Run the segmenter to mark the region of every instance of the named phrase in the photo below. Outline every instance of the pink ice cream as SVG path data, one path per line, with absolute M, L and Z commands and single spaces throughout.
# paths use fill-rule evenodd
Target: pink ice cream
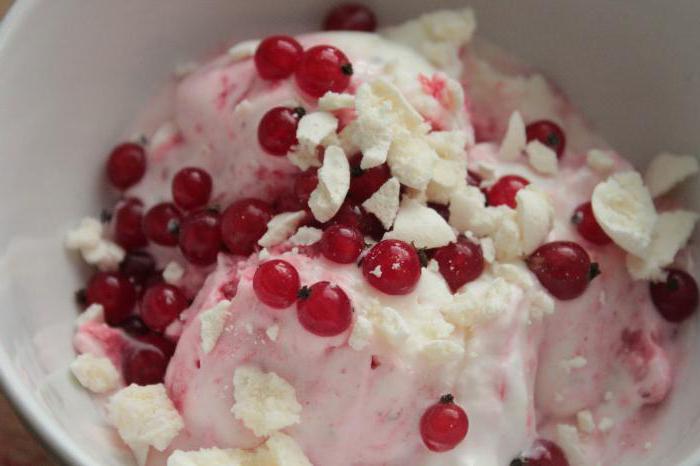
M 348 93 L 355 94 L 361 85 L 388 76 L 434 131 L 464 131 L 469 169 L 481 174 L 485 190 L 507 173 L 524 176 L 552 200 L 554 224 L 545 241 L 568 240 L 581 243 L 602 272 L 579 298 L 568 301 L 556 300 L 552 315 L 534 316 L 534 297 L 546 292 L 521 259 L 492 262 L 479 278 L 453 294 L 433 261 L 423 268 L 415 292 L 393 297 L 373 289 L 357 264 L 340 265 L 323 257 L 316 245 L 300 246 L 284 241 L 248 258 L 221 253 L 215 266 L 187 266 L 179 285 L 194 301 L 164 333 L 177 345 L 163 383 L 185 426 L 164 451 L 150 450 L 147 465 L 164 466 L 174 451 L 188 452 L 204 448 L 254 449 L 266 441 L 230 411 L 237 398 L 232 381 L 237 369 L 251 366 L 279 376 L 292 386 L 301 409 L 300 419 L 281 430 L 295 440 L 313 465 L 334 466 L 505 466 L 528 449 L 538 437 L 559 441 L 572 466 L 584 464 L 608 466 L 640 454 L 655 434 L 654 418 L 672 392 L 673 380 L 683 361 L 683 343 L 675 325 L 665 321 L 650 302 L 648 282 L 631 280 L 627 271 L 624 252 L 614 245 L 599 246 L 581 239 L 569 219 L 575 208 L 591 199 L 594 188 L 606 178 L 586 165 L 586 153 L 591 149 L 609 149 L 563 96 L 540 75 L 486 44 L 461 48 L 463 101 L 456 105 L 447 85 L 449 78 L 416 51 L 369 33 L 326 33 L 301 36 L 303 47 L 329 43 L 345 51 L 355 70 Z M 273 203 L 291 195 L 298 168 L 286 157 L 270 157 L 257 142 L 257 123 L 268 109 L 278 106 L 303 106 L 309 114 L 317 109 L 317 102 L 300 93 L 292 80 L 266 81 L 259 78 L 253 60 L 223 54 L 170 83 L 133 126 L 130 133 L 147 135 L 149 168 L 143 180 L 124 194 L 141 199 L 146 208 L 170 200 L 170 180 L 181 167 L 197 166 L 211 173 L 214 183 L 211 204 L 225 206 L 240 198 L 255 197 Z M 295 307 L 275 310 L 259 300 L 251 282 L 259 264 L 275 257 L 295 266 L 305 286 L 324 280 L 342 287 L 354 306 L 353 325 L 335 337 L 316 337 L 300 324 Z M 556 121 L 567 135 L 567 146 L 556 176 L 543 176 L 523 161 L 503 161 L 498 151 L 514 110 L 519 110 L 525 123 L 544 118 Z M 422 414 L 444 394 L 451 393 L 469 415 L 469 435 L 449 452 L 435 453 L 425 447 L 419 426 Z M 134 345 L 132 337 L 97 320 L 81 325 L 75 339 L 76 350 L 108 357 L 119 369 L 125 346 Z M 484 296 L 495 283 L 501 310 L 497 315 L 457 314 L 457 296 Z M 231 300 L 222 330 L 209 353 L 203 347 L 201 315 L 224 300 Z M 187 265 L 177 248 L 148 247 L 160 270 L 172 261 Z M 609 150 L 613 173 L 632 169 L 621 156 Z M 335 112 L 343 127 L 357 117 L 351 109 Z M 373 322 L 373 334 L 362 334 L 363 319 Z M 578 431 L 576 443 L 566 435 L 568 426 Z M 586 431 L 589 417 L 595 424 Z

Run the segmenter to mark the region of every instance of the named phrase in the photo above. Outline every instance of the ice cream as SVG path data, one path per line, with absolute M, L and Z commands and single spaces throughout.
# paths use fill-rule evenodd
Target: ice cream
M 657 429 L 653 419 L 671 392 L 689 330 L 679 325 L 697 306 L 697 287 L 685 270 L 691 257 L 684 247 L 698 217 L 662 196 L 698 169 L 695 158 L 665 154 L 644 178 L 594 134 L 562 94 L 537 73 L 487 44 L 473 44 L 474 18 L 470 10 L 436 12 L 379 33 L 329 32 L 243 43 L 172 80 L 128 132 L 145 137 L 140 146 L 122 146 L 110 156 L 109 179 L 124 192 L 107 226 L 87 219 L 67 238 L 67 245 L 101 270 L 87 283 L 86 300 L 90 307 L 80 319 L 74 343 L 82 358 L 74 363 L 74 375 L 91 391 L 104 395 L 109 419 L 140 463 L 156 466 L 232 464 L 355 466 L 402 465 L 610 465 L 642 453 Z M 660 164 L 674 166 L 673 182 L 666 182 Z

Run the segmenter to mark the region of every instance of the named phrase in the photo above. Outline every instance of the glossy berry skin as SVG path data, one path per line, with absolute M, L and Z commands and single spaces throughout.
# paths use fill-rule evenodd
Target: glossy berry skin
M 455 404 L 451 395 L 444 395 L 439 402 L 429 407 L 422 416 L 420 422 L 420 430 L 422 439 L 427 448 L 434 452 L 444 452 L 454 449 L 457 445 L 463 441 L 467 434 L 469 426 L 468 418 L 466 413 L 459 405 Z
M 372 214 L 366 211 L 361 207 L 356 205 L 351 202 L 346 200 L 341 207 L 338 212 L 328 223 L 329 225 L 334 224 L 340 224 L 353 227 L 359 229 L 363 235 L 371 237 L 379 242 L 386 231 L 380 221 Z
M 510 466 L 569 466 L 569 463 L 564 453 L 558 445 L 550 441 L 538 438 L 527 452 L 520 457 L 512 461 Z
M 668 275 L 666 280 L 662 282 L 650 283 L 650 292 L 652 300 L 656 308 L 665 320 L 675 323 L 681 322 L 693 315 L 697 308 L 698 304 L 698 289 L 697 284 L 693 277 L 684 271 L 676 269 L 667 269 Z
M 539 120 L 526 126 L 526 138 L 528 142 L 536 140 L 547 146 L 555 152 L 558 158 L 561 158 L 564 152 L 566 145 L 566 138 L 564 133 L 560 126 L 553 122 L 548 120 Z
M 114 230 L 114 241 L 128 251 L 138 249 L 146 246 L 148 242 L 143 230 L 143 205 L 141 201 L 137 199 L 131 198 L 120 202 L 115 209 L 113 220 Z
M 172 181 L 172 193 L 173 199 L 176 205 L 184 210 L 191 210 L 200 208 L 206 206 L 211 196 L 213 183 L 210 175 L 205 171 L 199 168 L 193 167 L 186 167 L 177 172 Z
M 437 249 L 433 257 L 438 263 L 440 272 L 453 293 L 459 289 L 465 284 L 477 279 L 483 272 L 484 268 L 484 260 L 481 246 L 461 236 L 456 243 L 452 243 Z
M 180 289 L 172 285 L 164 283 L 159 283 L 149 287 L 144 294 L 141 304 L 140 313 L 141 318 L 146 325 L 152 330 L 156 332 L 163 332 L 188 306 L 188 301 Z
M 526 261 L 529 268 L 536 276 L 542 285 L 555 297 L 561 300 L 571 300 L 583 294 L 594 275 L 596 268 L 592 266 L 588 252 L 576 243 L 567 241 L 556 241 L 540 246 Z
M 127 277 L 119 273 L 107 272 L 98 272 L 93 275 L 88 283 L 86 290 L 86 301 L 88 305 L 97 303 L 102 305 L 104 309 L 105 320 L 109 325 L 114 326 L 118 325 L 130 316 L 136 302 L 136 291 L 133 285 Z
M 327 45 L 320 45 L 310 48 L 305 52 L 295 73 L 296 83 L 301 90 L 312 97 L 319 98 L 329 91 L 341 93 L 348 88 L 353 72 L 351 63 L 344 53 L 335 47 Z
M 303 110 L 284 107 L 275 107 L 268 111 L 261 120 L 258 127 L 258 141 L 265 152 L 274 156 L 285 156 L 289 151 L 292 146 L 297 144 L 296 132 L 299 119 L 304 115 Z
M 281 260 L 270 260 L 258 266 L 253 278 L 253 288 L 256 295 L 263 303 L 273 308 L 282 309 L 289 307 L 296 301 L 298 292 L 301 286 L 300 277 L 295 267 L 288 262 Z
M 360 168 L 361 157 L 355 157 L 351 162 L 351 175 L 350 186 L 348 194 L 350 200 L 356 204 L 361 204 L 375 193 L 391 176 L 390 170 L 388 165 L 384 164 L 364 170 Z
M 221 224 L 222 238 L 225 245 L 232 254 L 241 255 L 250 255 L 254 250 L 258 241 L 264 234 L 267 230 L 267 224 L 273 215 L 273 209 L 269 204 L 261 200 L 251 198 L 247 198 L 234 202 L 223 212 Z
M 214 211 L 207 210 L 194 213 L 186 217 L 181 224 L 179 236 L 179 247 L 183 255 L 190 263 L 201 266 L 206 266 L 214 263 L 221 248 L 221 225 L 220 214 Z
M 402 295 L 410 293 L 416 287 L 421 275 L 421 265 L 419 257 L 415 249 L 408 243 L 398 240 L 383 240 L 372 247 L 363 260 L 362 266 L 365 279 L 374 287 L 384 293 L 391 295 Z
M 286 78 L 292 75 L 301 59 L 303 52 L 302 46 L 292 37 L 280 35 L 276 35 L 265 38 L 260 44 L 256 50 L 254 57 L 256 68 L 261 78 L 268 80 L 273 80 Z
M 325 258 L 333 262 L 344 264 L 354 263 L 358 258 L 362 251 L 364 246 L 364 237 L 360 230 L 350 226 L 339 224 L 328 226 L 323 233 L 320 243 L 321 252 Z
M 311 194 L 316 188 L 318 184 L 318 177 L 316 169 L 311 169 L 297 175 L 294 186 L 294 193 L 299 203 L 303 208 L 307 206 Z
M 575 210 L 571 220 L 580 235 L 592 243 L 603 246 L 611 243 L 611 239 L 603 230 L 598 223 L 594 215 L 591 203 L 587 202 L 577 207 Z
M 156 266 L 155 259 L 148 253 L 144 251 L 134 251 L 126 254 L 124 259 L 121 263 L 119 267 L 120 272 L 135 284 L 144 284 L 155 271 Z
M 348 296 L 341 288 L 326 281 L 321 281 L 308 288 L 303 288 L 299 293 L 300 297 L 297 302 L 297 316 L 300 323 L 307 331 L 321 337 L 329 337 L 338 335 L 346 331 L 352 323 L 352 307 Z
M 111 184 L 117 189 L 124 190 L 138 183 L 142 178 L 146 169 L 146 155 L 144 149 L 140 145 L 132 143 L 124 143 L 114 148 L 109 156 L 106 169 L 108 178 Z
M 167 369 L 168 364 L 174 352 L 174 346 L 170 341 L 159 335 L 153 334 L 147 334 L 133 338 L 124 350 L 122 368 L 126 384 L 149 385 L 162 383 Z
M 352 3 L 344 3 L 335 7 L 329 11 L 324 21 L 323 26 L 323 30 L 339 30 L 362 31 L 371 32 L 376 30 L 377 23 L 375 14 L 372 10 L 362 4 Z
M 152 242 L 165 246 L 176 246 L 178 243 L 178 236 L 182 215 L 176 206 L 171 203 L 162 203 L 154 206 L 148 211 L 144 217 L 143 224 L 143 229 L 146 236 Z
M 518 191 L 529 184 L 529 181 L 522 177 L 517 175 L 506 175 L 501 178 L 494 184 L 490 187 L 487 193 L 487 201 L 489 206 L 494 206 L 505 205 L 512 208 L 517 208 L 516 196 Z

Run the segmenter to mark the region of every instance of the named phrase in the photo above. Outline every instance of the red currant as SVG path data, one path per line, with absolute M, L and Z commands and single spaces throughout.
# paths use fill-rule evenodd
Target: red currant
M 319 98 L 329 91 L 340 93 L 345 91 L 348 87 L 353 73 L 352 65 L 344 53 L 335 47 L 327 45 L 320 45 L 308 49 L 304 54 L 295 74 L 297 84 L 301 90 L 313 97 Z
M 224 212 L 222 216 L 221 227 L 223 242 L 232 254 L 241 255 L 250 255 L 253 251 L 258 241 L 264 234 L 267 230 L 267 224 L 274 214 L 272 208 L 268 203 L 257 199 L 247 198 L 235 202 L 228 207 Z
M 538 439 L 526 453 L 512 461 L 510 466 L 569 466 L 569 463 L 564 453 L 559 446 L 550 441 L 542 439 Z
M 351 163 L 351 173 L 352 175 L 348 194 L 351 201 L 357 204 L 361 204 L 375 193 L 391 176 L 389 167 L 385 164 L 380 165 L 363 171 L 360 167 L 361 157 L 355 157 Z
M 488 191 L 487 196 L 488 206 L 494 206 L 505 205 L 515 209 L 517 205 L 516 199 L 516 195 L 518 191 L 529 184 L 529 181 L 522 177 L 515 175 L 507 175 L 500 178 Z
M 96 303 L 102 305 L 104 310 L 105 319 L 108 324 L 114 326 L 118 325 L 130 316 L 136 302 L 136 292 L 134 286 L 127 277 L 119 273 L 97 272 L 92 277 L 88 283 L 86 291 L 86 297 L 88 305 Z
M 415 249 L 408 243 L 398 240 L 384 240 L 375 245 L 364 258 L 362 265 L 365 278 L 375 288 L 387 294 L 394 295 L 402 295 L 410 293 L 416 286 L 421 275 L 421 265 L 419 257 Z
M 604 245 L 609 244 L 611 240 L 598 223 L 594 215 L 591 204 L 592 203 L 588 202 L 581 205 L 576 208 L 572 217 L 572 222 L 581 236 L 593 243 L 599 245 Z
M 174 349 L 172 343 L 168 340 L 161 336 L 153 334 L 148 334 L 138 337 L 128 345 L 124 352 L 123 363 L 123 372 L 126 384 L 149 385 L 161 383 L 163 382 L 169 361 L 172 356 Z
M 188 302 L 186 298 L 179 288 L 165 283 L 158 283 L 148 288 L 145 293 L 141 303 L 140 314 L 143 321 L 151 330 L 158 332 L 163 332 L 188 306 Z
M 335 224 L 326 228 L 321 239 L 320 244 L 321 252 L 327 259 L 337 263 L 346 264 L 355 262 L 361 253 L 364 246 L 364 238 L 359 229 L 353 227 L 340 224 Z
M 287 78 L 294 72 L 303 54 L 303 48 L 294 38 L 287 36 L 277 35 L 265 38 L 258 47 L 255 53 L 254 60 L 259 75 L 264 79 L 271 80 Z
M 176 246 L 178 243 L 178 234 L 182 217 L 179 211 L 175 205 L 171 203 L 162 203 L 156 205 L 149 210 L 146 214 L 143 221 L 143 227 L 146 237 L 155 243 L 166 246 Z
M 527 141 L 537 140 L 551 149 L 556 153 L 558 158 L 561 158 L 564 152 L 566 144 L 566 138 L 564 133 L 560 126 L 553 122 L 548 120 L 539 120 L 526 126 L 526 135 Z
M 556 241 L 540 246 L 526 261 L 529 268 L 536 276 L 542 285 L 555 297 L 561 300 L 569 300 L 580 296 L 586 289 L 591 280 L 599 273 L 597 264 L 592 264 L 586 250 L 576 243 L 567 241 Z
M 221 248 L 221 221 L 218 212 L 207 210 L 194 213 L 185 218 L 181 224 L 179 236 L 179 247 L 184 256 L 190 263 L 201 266 L 206 266 L 214 263 Z
M 258 140 L 262 148 L 269 154 L 275 156 L 285 156 L 289 151 L 291 147 L 297 144 L 297 139 L 296 134 L 298 122 L 304 114 L 304 110 L 299 108 L 275 107 L 268 111 L 261 120 L 258 127 Z
M 326 281 L 322 281 L 311 286 L 302 288 L 299 292 L 300 296 L 297 305 L 297 315 L 300 323 L 308 331 L 318 336 L 327 337 L 339 335 L 350 327 L 352 320 L 352 309 L 349 298 L 341 288 Z
M 376 30 L 376 18 L 374 12 L 364 5 L 355 3 L 345 3 L 337 6 L 330 10 L 324 21 L 323 30 L 341 30 L 362 31 L 371 32 Z
M 148 253 L 144 251 L 134 251 L 126 254 L 125 258 L 121 263 L 119 267 L 120 272 L 131 280 L 134 284 L 144 284 L 155 271 L 156 266 L 155 259 Z
M 177 172 L 173 179 L 172 186 L 172 193 L 173 199 L 176 205 L 185 210 L 191 210 L 204 207 L 209 200 L 212 192 L 212 178 L 207 172 L 199 168 L 191 167 L 186 167 Z
M 452 243 L 437 249 L 433 257 L 438 263 L 440 272 L 449 286 L 453 293 L 467 283 L 477 279 L 482 273 L 484 269 L 484 261 L 482 249 L 480 245 L 471 241 L 461 236 L 456 243 Z
M 296 268 L 289 263 L 283 260 L 270 260 L 258 266 L 253 278 L 253 288 L 258 299 L 267 305 L 274 308 L 283 309 L 292 305 L 296 300 L 298 292 L 301 286 L 300 278 Z
M 144 149 L 139 144 L 129 143 L 124 143 L 114 148 L 109 156 L 107 164 L 107 174 L 110 181 L 113 186 L 121 190 L 126 189 L 134 185 L 141 180 L 145 172 L 146 166 L 146 157 Z
M 664 282 L 650 283 L 650 293 L 653 302 L 658 311 L 667 321 L 677 323 L 685 320 L 695 312 L 698 305 L 698 289 L 697 284 L 693 277 L 684 271 L 676 269 L 669 269 L 667 278 Z
M 316 169 L 311 169 L 297 175 L 294 186 L 294 192 L 301 206 L 307 206 L 311 194 L 316 188 L 318 184 L 318 177 Z
M 143 204 L 139 199 L 130 198 L 119 203 L 115 209 L 114 220 L 114 240 L 121 246 L 128 251 L 147 246 L 147 239 L 144 233 L 142 224 L 143 216 Z
M 459 443 L 463 441 L 467 434 L 469 426 L 468 418 L 465 410 L 455 403 L 452 395 L 446 395 L 441 398 L 439 402 L 429 407 L 422 416 L 420 422 L 420 432 L 424 443 L 429 450 L 436 452 L 444 452 L 454 449 Z

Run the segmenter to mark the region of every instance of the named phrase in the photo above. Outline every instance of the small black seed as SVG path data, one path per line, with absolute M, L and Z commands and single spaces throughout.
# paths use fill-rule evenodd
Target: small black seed
M 171 219 L 168 223 L 167 228 L 168 232 L 172 235 L 175 236 L 179 235 L 180 227 L 180 223 L 179 221 L 175 219 Z
M 83 307 L 87 306 L 87 294 L 86 289 L 83 288 L 76 291 L 74 295 L 76 301 L 79 306 Z
M 354 72 L 353 68 L 351 63 L 348 63 L 341 66 L 341 70 L 343 73 L 344 74 L 348 76 L 352 76 Z
M 529 462 L 525 459 L 519 458 L 515 458 L 517 459 L 512 460 L 509 466 L 522 466 L 527 464 Z
M 550 133 L 549 133 L 546 140 L 546 144 L 552 148 L 558 148 L 561 142 L 559 138 L 556 133 L 552 132 Z
M 440 402 L 442 404 L 450 404 L 454 402 L 454 398 L 452 394 L 446 394 L 442 396 L 441 395 Z
M 676 291 L 679 289 L 680 285 L 676 277 L 672 276 L 671 275 L 668 279 L 667 284 L 667 288 L 671 291 Z
M 141 134 L 137 139 L 137 143 L 142 146 L 147 146 L 149 142 L 149 141 L 148 137 L 144 134 Z
M 293 110 L 293 112 L 297 118 L 301 119 L 306 114 L 306 110 L 302 107 L 295 107 Z
M 357 177 L 361 176 L 364 172 L 359 166 L 354 166 L 353 168 L 352 166 L 350 172 L 352 177 Z
M 601 274 L 600 265 L 596 262 L 592 262 L 589 271 L 589 281 L 592 280 Z
M 106 209 L 103 209 L 100 214 L 100 221 L 105 224 L 111 222 L 113 216 L 112 212 Z
M 579 225 L 583 220 L 583 216 L 582 212 L 578 211 L 576 212 L 575 212 L 571 218 L 571 222 L 575 225 Z
M 306 286 L 301 286 L 303 287 L 299 289 L 297 293 L 297 297 L 304 300 L 309 298 L 311 294 L 311 292 L 310 288 Z

